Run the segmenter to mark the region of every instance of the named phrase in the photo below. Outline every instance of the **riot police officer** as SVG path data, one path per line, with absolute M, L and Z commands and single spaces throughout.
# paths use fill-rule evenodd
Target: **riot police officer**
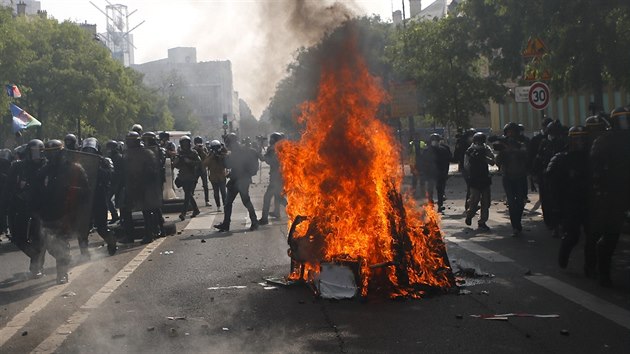
M 13 152 L 9 149 L 2 149 L 0 152 L 0 193 L 3 191 L 7 181 L 8 174 L 12 164 L 13 160 Z M 6 214 L 2 214 L 0 217 L 0 235 L 6 233 L 8 225 L 7 220 Z
M 42 140 L 32 139 L 26 146 L 24 159 L 13 163 L 10 167 L 2 194 L 0 209 L 1 217 L 8 217 L 8 224 L 11 234 L 10 240 L 30 258 L 30 270 L 32 277 L 37 278 L 43 276 L 43 265 L 45 253 L 45 241 L 41 234 L 35 208 L 41 203 L 41 196 L 37 191 L 37 174 L 46 161 L 43 154 L 44 146 Z
M 184 136 L 179 139 L 180 147 L 177 155 L 173 160 L 173 166 L 179 170 L 175 183 L 178 187 L 182 187 L 184 191 L 184 200 L 183 209 L 179 216 L 180 220 L 184 221 L 189 205 L 193 210 L 191 217 L 197 216 L 200 212 L 194 197 L 194 192 L 201 162 L 200 158 L 196 150 L 192 149 L 191 139 L 187 136 Z
M 496 162 L 502 172 L 503 186 L 506 194 L 511 225 L 513 229 L 513 236 L 516 237 L 520 236 L 522 232 L 522 216 L 527 195 L 527 148 L 518 138 L 518 128 L 517 124 L 510 122 L 504 126 L 504 137 L 501 143 L 501 147 L 496 158 Z
M 540 148 L 541 143 L 547 139 L 547 126 L 554 120 L 546 116 L 542 121 L 541 126 L 539 133 L 533 136 L 530 140 L 528 146 L 528 169 L 530 172 L 530 183 L 532 192 L 537 192 L 536 184 L 538 184 L 541 171 L 533 172 L 534 161 L 537 155 Z
M 145 148 L 150 149 L 157 155 L 157 160 L 159 171 L 159 180 L 146 181 L 155 184 L 149 190 L 149 192 L 158 193 L 161 197 L 163 194 L 163 187 L 166 180 L 166 172 L 165 168 L 166 160 L 166 153 L 165 149 L 159 146 L 157 135 L 153 132 L 144 132 L 142 138 Z M 155 223 L 157 223 L 157 229 L 154 233 L 159 237 L 165 236 L 164 226 L 165 220 L 161 208 L 150 209 L 150 212 L 153 216 Z
M 554 219 L 553 211 L 554 207 L 552 198 L 547 198 L 546 192 L 549 187 L 546 182 L 544 173 L 552 157 L 558 153 L 564 151 L 566 146 L 566 136 L 564 128 L 559 120 L 555 120 L 547 126 L 546 132 L 547 134 L 547 139 L 542 141 L 533 164 L 533 172 L 538 177 L 539 187 L 539 194 L 543 215 L 543 219 L 546 226 L 552 231 L 553 237 L 560 238 L 559 220 Z
M 78 150 L 79 146 L 77 137 L 73 134 L 70 133 L 65 136 L 64 141 L 64 148 L 70 150 Z
M 140 137 L 143 133 L 143 126 L 137 123 L 132 125 L 131 130 L 132 132 L 136 132 Z
M 435 156 L 436 179 L 435 186 L 437 194 L 437 201 L 438 211 L 442 212 L 445 208 L 443 204 L 445 194 L 446 182 L 448 177 L 450 162 L 452 155 L 449 147 L 442 143 L 442 136 L 434 132 L 430 137 L 428 150 L 434 154 Z
M 589 275 L 595 275 L 596 270 L 600 286 L 611 286 L 611 259 L 617 244 L 626 213 L 630 208 L 630 144 L 630 107 L 618 107 L 610 113 L 610 121 L 611 129 L 599 137 L 593 144 L 590 155 L 590 163 L 592 170 L 592 181 L 593 193 L 590 230 L 587 241 L 585 256 L 585 272 Z
M 489 231 L 490 229 L 486 223 L 489 217 L 489 210 L 491 198 L 490 191 L 491 181 L 491 177 L 488 166 L 496 164 L 492 149 L 486 143 L 487 138 L 485 134 L 481 132 L 477 132 L 473 137 L 473 143 L 468 149 L 465 154 L 463 171 L 466 176 L 470 190 L 470 197 L 468 203 L 469 209 L 466 210 L 466 216 L 465 223 L 470 226 L 473 217 L 480 208 L 480 218 L 478 222 L 478 228 L 483 231 Z
M 208 178 L 212 186 L 213 190 L 214 199 L 217 207 L 217 211 L 220 211 L 221 200 L 225 206 L 226 198 L 226 180 L 225 157 L 227 153 L 227 149 L 223 146 L 219 140 L 211 140 L 210 145 L 209 154 L 203 162 L 203 166 L 208 172 Z
M 549 188 L 547 197 L 552 200 L 553 209 L 546 211 L 554 214 L 553 218 L 561 223 L 562 239 L 558 257 L 558 261 L 561 268 L 567 267 L 570 254 L 574 246 L 578 243 L 580 234 L 583 229 L 588 234 L 588 191 L 590 187 L 590 172 L 588 166 L 588 134 L 585 127 L 579 125 L 570 128 L 568 134 L 568 148 L 566 152 L 557 153 L 548 164 L 544 177 Z
M 114 166 L 112 160 L 106 157 L 101 156 L 100 146 L 96 138 L 91 137 L 84 140 L 82 146 L 81 151 L 99 156 L 99 161 L 98 172 L 96 178 L 96 185 L 93 198 L 92 215 L 92 219 L 98 233 L 106 243 L 109 255 L 114 255 L 117 249 L 116 240 L 112 231 L 108 228 L 107 221 L 108 204 L 107 201 L 111 180 L 114 170 Z M 89 257 L 89 253 L 87 248 L 88 244 L 88 234 L 83 235 L 79 234 L 79 244 L 81 252 Z
M 209 199 L 209 194 L 208 181 L 207 170 L 199 164 L 198 171 L 198 177 L 201 178 L 203 190 L 204 194 L 205 206 L 211 206 Z M 209 150 L 203 145 L 203 140 L 200 136 L 196 136 L 193 141 L 194 145 L 194 149 L 198 154 L 202 162 L 208 156 Z
M 119 220 L 119 216 L 117 208 L 122 202 L 121 197 L 122 199 L 123 178 L 124 180 L 123 171 L 123 157 L 120 151 L 119 144 L 114 140 L 109 140 L 105 145 L 103 156 L 110 159 L 113 165 L 113 172 L 111 176 L 110 183 L 108 190 L 108 194 L 106 198 L 107 206 L 112 218 L 109 222 L 109 224 L 114 224 Z
M 256 230 L 259 226 L 255 210 L 249 195 L 249 187 L 251 183 L 251 177 L 257 173 L 258 165 L 258 155 L 256 151 L 239 144 L 236 134 L 230 133 L 225 138 L 225 144 L 229 151 L 225 160 L 226 166 L 230 171 L 228 176 L 229 180 L 227 184 L 227 201 L 225 205 L 224 219 L 222 223 L 213 226 L 222 232 L 229 231 L 230 227 L 233 203 L 237 195 L 240 195 L 243 203 L 248 211 L 251 222 L 250 231 Z
M 585 128 L 588 135 L 588 148 L 589 152 L 595 140 L 605 133 L 608 130 L 609 126 L 607 114 L 602 112 L 596 115 L 588 117 L 585 121 Z
M 262 160 L 266 162 L 270 166 L 269 179 L 269 184 L 265 192 L 263 200 L 262 215 L 258 222 L 260 225 L 264 225 L 268 224 L 269 208 L 270 210 L 271 199 L 274 198 L 276 210 L 274 210 L 275 215 L 279 216 L 279 205 L 282 204 L 286 206 L 287 202 L 285 198 L 282 196 L 283 186 L 283 182 L 280 167 L 280 163 L 276 152 L 277 144 L 280 140 L 284 139 L 284 134 L 277 132 L 275 132 L 270 135 L 269 142 L 269 146 Z

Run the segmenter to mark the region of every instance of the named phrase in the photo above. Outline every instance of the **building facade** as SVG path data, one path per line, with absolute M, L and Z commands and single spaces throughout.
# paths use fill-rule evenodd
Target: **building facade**
M 238 93 L 234 91 L 232 70 L 230 60 L 197 62 L 196 48 L 190 47 L 169 48 L 167 58 L 140 64 L 132 65 L 132 68 L 144 74 L 144 84 L 165 94 L 176 84 L 178 92 L 187 101 L 187 105 L 193 110 L 193 114 L 200 120 L 201 133 L 213 135 L 222 130 L 222 120 L 223 114 L 227 114 L 230 121 L 239 120 Z

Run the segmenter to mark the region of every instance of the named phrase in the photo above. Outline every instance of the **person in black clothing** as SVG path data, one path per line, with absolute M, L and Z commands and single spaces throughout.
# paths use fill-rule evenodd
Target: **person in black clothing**
M 446 208 L 443 206 L 446 184 L 448 177 L 450 163 L 452 156 L 450 149 L 447 145 L 441 143 L 442 138 L 439 134 L 435 133 L 430 135 L 430 143 L 427 149 L 429 152 L 435 156 L 435 165 L 436 173 L 435 184 L 437 195 L 437 201 L 438 211 L 442 212 Z
M 107 217 L 108 207 L 107 198 L 109 194 L 110 183 L 114 168 L 112 161 L 109 158 L 101 157 L 100 146 L 96 138 L 91 137 L 84 140 L 81 149 L 84 152 L 99 156 L 99 163 L 98 172 L 96 178 L 96 186 L 93 198 L 92 217 L 94 225 L 98 233 L 106 243 L 109 255 L 114 255 L 117 249 L 116 240 L 112 232 L 107 225 Z M 81 254 L 88 258 L 90 255 L 88 249 L 88 234 L 80 234 L 78 240 Z
M 585 272 L 589 275 L 597 274 L 600 285 L 607 287 L 612 286 L 611 273 L 611 262 L 627 212 L 630 208 L 630 153 L 630 107 L 621 107 L 612 111 L 610 118 L 611 129 L 595 140 L 590 153 L 590 163 L 592 174 L 592 186 L 593 190 L 592 205 L 590 209 L 591 219 L 590 231 L 587 237 L 585 260 Z
M 79 143 L 77 138 L 76 135 L 70 133 L 65 136 L 64 141 L 64 148 L 70 150 L 78 150 L 79 148 Z
M 528 146 L 528 169 L 530 172 L 530 184 L 532 192 L 536 192 L 539 190 L 536 186 L 542 178 L 540 175 L 541 171 L 533 172 L 534 161 L 538 153 L 540 146 L 543 141 L 547 140 L 547 126 L 554 120 L 548 117 L 545 117 L 542 122 L 541 127 L 539 134 L 534 135 L 530 140 Z
M 205 206 L 211 206 L 209 199 L 209 193 L 208 180 L 207 169 L 200 164 L 199 163 L 198 171 L 198 175 L 202 182 L 202 186 L 204 195 Z M 194 149 L 198 154 L 202 162 L 208 156 L 209 152 L 205 145 L 203 144 L 203 140 L 200 136 L 194 137 Z
M 104 157 L 110 159 L 113 165 L 113 173 L 111 174 L 110 185 L 108 189 L 108 194 L 106 199 L 109 212 L 112 217 L 108 224 L 115 224 L 119 219 L 117 208 L 121 203 L 124 174 L 122 170 L 123 166 L 123 157 L 120 151 L 118 142 L 110 139 L 105 146 Z
M 2 192 L 6 184 L 9 171 L 11 167 L 13 160 L 13 152 L 9 149 L 2 149 L 0 152 L 0 195 Z M 6 214 L 0 213 L 0 235 L 5 233 L 8 235 L 7 231 L 8 225 Z
M 491 182 L 491 177 L 487 166 L 495 164 L 495 159 L 492 150 L 486 143 L 486 135 L 480 131 L 473 136 L 473 144 L 467 149 L 464 159 L 464 170 L 470 189 L 470 197 L 468 203 L 469 209 L 467 209 L 465 223 L 470 226 L 473 218 L 479 208 L 479 203 L 481 203 L 480 210 L 480 218 L 478 222 L 478 229 L 485 231 L 491 230 L 486 224 L 489 217 L 489 210 L 491 198 L 490 190 Z
M 260 225 L 264 225 L 268 224 L 268 216 L 272 214 L 269 211 L 272 197 L 275 199 L 276 210 L 274 210 L 275 215 L 279 216 L 279 204 L 287 205 L 287 201 L 282 195 L 283 185 L 283 181 L 280 169 L 280 162 L 279 162 L 276 150 L 276 144 L 285 137 L 282 133 L 275 132 L 271 134 L 269 141 L 270 144 L 262 160 L 270 165 L 269 180 L 269 184 L 265 192 L 263 200 L 262 216 L 258 222 Z
M 184 191 L 184 202 L 183 209 L 179 216 L 182 221 L 184 220 L 189 206 L 192 207 L 193 211 L 191 217 L 196 217 L 200 212 L 194 197 L 194 192 L 196 185 L 201 162 L 199 155 L 192 147 L 191 140 L 189 136 L 182 136 L 179 141 L 181 147 L 173 161 L 173 166 L 179 170 L 175 183 L 180 185 Z
M 251 183 L 251 177 L 257 173 L 258 163 L 258 155 L 256 151 L 239 144 L 236 134 L 230 133 L 225 138 L 225 144 L 229 151 L 225 159 L 226 166 L 230 171 L 228 175 L 229 180 L 227 184 L 227 199 L 225 206 L 224 218 L 223 222 L 214 226 L 221 232 L 229 231 L 230 227 L 233 204 L 236 196 L 240 194 L 243 203 L 248 211 L 251 222 L 250 231 L 258 229 L 259 225 L 255 210 L 249 195 L 249 187 Z
M 560 238 L 559 221 L 555 219 L 553 211 L 554 207 L 552 198 L 547 198 L 547 190 L 549 187 L 545 177 L 544 173 L 552 157 L 558 153 L 564 151 L 566 147 L 566 131 L 559 120 L 555 120 L 547 126 L 546 132 L 547 134 L 547 139 L 542 141 L 533 163 L 533 172 L 538 176 L 539 188 L 539 193 L 543 215 L 543 219 L 545 224 L 552 233 L 553 237 Z
M 582 229 L 588 234 L 588 212 L 590 181 L 590 172 L 588 166 L 588 151 L 587 130 L 582 126 L 573 126 L 568 133 L 568 151 L 558 153 L 553 157 L 548 165 L 545 174 L 548 188 L 548 197 L 552 199 L 553 209 L 546 212 L 553 212 L 555 220 L 560 221 L 562 232 L 562 239 L 558 257 L 558 261 L 561 268 L 567 268 L 570 253 L 578 242 Z
M 41 195 L 37 193 L 37 174 L 46 161 L 43 154 L 44 146 L 42 140 L 34 139 L 27 144 L 23 160 L 16 161 L 10 166 L 0 200 L 0 216 L 8 218 L 8 225 L 11 235 L 10 240 L 23 252 L 30 258 L 30 270 L 32 277 L 37 278 L 43 276 L 43 265 L 45 253 L 45 241 L 41 235 L 34 208 L 41 203 Z
M 503 184 L 507 199 L 511 225 L 513 229 L 513 236 L 520 236 L 522 232 L 522 225 L 521 221 L 527 193 L 527 150 L 525 145 L 518 140 L 518 126 L 513 123 L 508 123 L 504 128 L 504 132 L 505 136 L 502 142 L 503 147 L 500 150 L 497 156 L 496 161 L 503 175 Z

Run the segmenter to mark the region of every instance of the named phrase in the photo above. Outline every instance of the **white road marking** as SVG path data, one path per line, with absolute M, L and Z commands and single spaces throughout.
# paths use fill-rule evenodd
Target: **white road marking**
M 231 286 L 213 287 L 209 287 L 208 290 L 220 290 L 237 289 L 243 289 L 247 288 L 247 286 L 243 286 L 235 285 L 236 286 Z
M 490 262 L 496 263 L 501 262 L 515 262 L 512 259 L 502 255 L 501 254 L 484 247 L 473 241 L 458 239 L 454 237 L 445 237 L 445 240 L 454 243 L 470 252 L 471 252 L 486 260 Z
M 537 275 L 533 276 L 525 276 L 526 279 L 547 289 L 586 308 L 630 330 L 630 311 L 624 309 L 618 306 L 601 299 L 589 293 L 572 286 L 552 277 L 543 275 Z
M 152 252 L 167 238 L 160 238 L 145 246 L 136 257 L 135 257 L 112 278 L 98 291 L 82 305 L 80 309 L 70 316 L 66 322 L 58 327 L 53 333 L 35 348 L 32 352 L 45 353 L 53 353 L 60 347 L 70 334 L 76 330 L 89 316 L 93 310 L 99 307 L 118 287 L 123 284 L 142 262 L 152 255 Z
M 198 216 L 194 218 L 192 218 L 188 224 L 183 230 L 203 230 L 212 229 L 215 218 L 217 214 L 214 214 L 210 214 L 202 216 Z
M 10 338 L 27 324 L 31 319 L 35 315 L 49 304 L 53 299 L 58 297 L 68 286 L 72 284 L 72 280 L 76 278 L 86 269 L 92 264 L 88 263 L 85 263 L 71 269 L 69 273 L 69 282 L 65 284 L 52 287 L 42 294 L 9 321 L 4 328 L 0 329 L 0 347 L 2 347 Z

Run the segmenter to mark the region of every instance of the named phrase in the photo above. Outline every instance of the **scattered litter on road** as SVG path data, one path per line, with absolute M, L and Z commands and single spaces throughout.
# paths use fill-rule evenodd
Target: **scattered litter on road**
M 205 239 L 201 239 L 201 243 L 206 243 L 207 241 Z
M 108 268 L 107 267 L 104 271 L 104 273 L 109 273 L 110 272 Z
M 248 331 L 252 331 L 255 329 L 252 327 L 247 327 L 246 330 Z
M 485 290 L 483 290 L 478 294 L 483 295 L 489 295 L 489 291 Z
M 69 291 L 70 292 L 63 293 L 61 296 L 64 298 L 73 297 L 77 295 L 75 292 Z
M 58 332 L 57 333 L 57 334 L 62 335 L 69 335 L 73 332 L 69 331 L 60 331 Z
M 282 276 L 270 276 L 266 277 L 262 277 L 266 282 L 271 283 L 277 285 L 288 286 L 292 285 L 296 283 L 295 281 L 291 281 Z
M 561 316 L 557 314 L 540 314 L 518 313 L 507 313 L 505 314 L 497 314 L 475 315 L 470 315 L 471 317 L 478 318 L 486 320 L 502 320 L 507 321 L 509 317 L 523 317 L 546 318 L 558 318 Z
M 186 320 L 186 317 L 184 316 L 168 316 L 167 319 L 172 320 Z
M 186 332 L 185 333 L 184 335 L 186 336 L 190 336 L 190 333 Z
M 561 335 L 569 336 L 567 335 L 569 335 L 569 331 L 567 329 L 563 329 L 560 331 Z
M 460 290 L 458 294 L 459 295 L 468 295 L 472 293 L 470 290 L 462 289 L 464 290 Z
M 164 254 L 165 255 L 169 255 L 174 253 L 174 251 L 162 251 L 164 252 L 160 252 L 160 255 Z
M 173 337 L 177 336 L 177 330 L 174 328 L 170 328 L 169 330 L 169 334 L 172 338 Z
M 229 331 L 229 328 L 225 327 L 223 327 L 222 330 L 225 331 Z
M 457 316 L 456 314 L 456 319 L 463 319 L 463 315 L 459 314 Z
M 220 290 L 237 289 L 244 289 L 248 287 L 246 286 L 234 285 L 236 286 L 222 286 L 224 287 L 219 286 L 215 287 L 210 287 L 206 289 L 210 290 Z
M 27 336 L 28 335 L 28 331 L 24 331 L 24 333 L 23 331 L 21 335 L 23 336 Z
M 531 240 L 527 240 L 528 243 L 534 243 L 537 241 L 533 240 L 529 239 Z
M 157 328 L 153 327 L 148 327 L 147 330 L 148 331 L 150 332 L 155 330 Z
M 531 270 L 527 270 L 524 275 L 526 276 L 530 276 L 532 275 L 532 271 Z
M 127 335 L 123 334 L 115 334 L 111 336 L 112 339 L 116 339 L 125 337 Z

